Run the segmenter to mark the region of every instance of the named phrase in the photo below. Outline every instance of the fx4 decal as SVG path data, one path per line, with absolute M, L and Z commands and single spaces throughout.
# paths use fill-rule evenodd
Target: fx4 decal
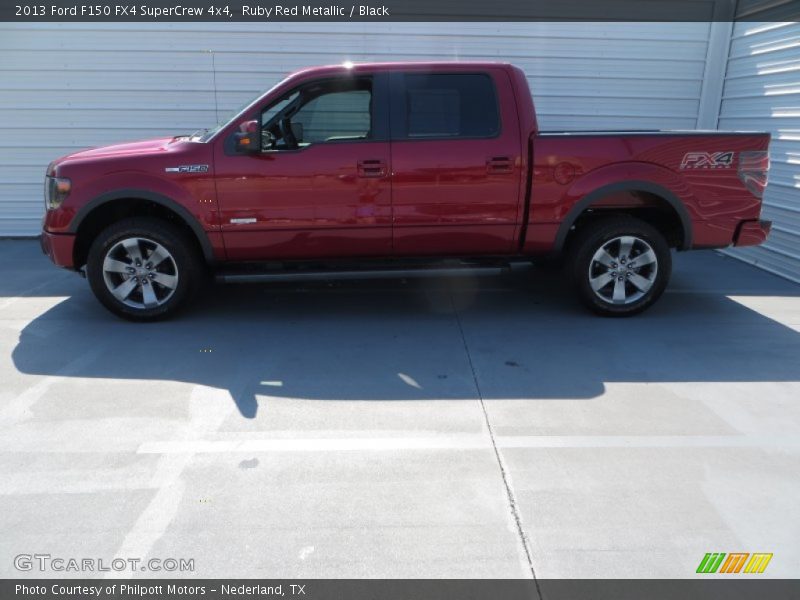
M 734 152 L 718 152 L 714 153 L 698 152 L 689 152 L 683 158 L 680 169 L 711 169 L 730 168 L 734 160 Z
M 165 172 L 184 173 L 204 173 L 208 171 L 208 165 L 183 165 L 175 167 L 169 167 L 165 168 Z

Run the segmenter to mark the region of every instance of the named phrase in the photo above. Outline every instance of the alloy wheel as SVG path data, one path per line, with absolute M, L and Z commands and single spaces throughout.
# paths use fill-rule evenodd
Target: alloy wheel
M 608 304 L 627 305 L 638 301 L 648 293 L 655 283 L 658 271 L 658 259 L 652 247 L 644 240 L 638 237 L 627 235 L 613 238 L 602 245 L 593 255 L 589 265 L 589 283 L 596 296 Z
M 177 264 L 170 252 L 162 245 L 150 239 L 141 237 L 129 237 L 121 240 L 114 244 L 106 254 L 103 263 L 103 278 L 108 291 L 120 302 L 129 307 L 142 310 L 156 308 L 166 303 L 173 295 L 178 285 L 179 274 Z

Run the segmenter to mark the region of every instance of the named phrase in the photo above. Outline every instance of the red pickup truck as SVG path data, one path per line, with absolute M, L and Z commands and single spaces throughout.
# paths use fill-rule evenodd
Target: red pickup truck
M 540 132 L 533 102 L 524 73 L 513 65 L 497 63 L 396 63 L 329 66 L 297 71 L 215 128 L 186 135 L 84 150 L 56 160 L 47 168 L 42 247 L 55 264 L 85 273 L 98 300 L 117 315 L 140 321 L 164 317 L 188 301 L 209 273 L 224 281 L 434 275 L 477 269 L 495 270 L 542 257 L 563 255 L 581 300 L 602 315 L 624 316 L 638 313 L 656 301 L 667 285 L 671 269 L 670 251 L 760 244 L 767 238 L 770 223 L 760 220 L 762 194 L 767 183 L 769 134 L 761 133 L 624 131 L 616 132 Z

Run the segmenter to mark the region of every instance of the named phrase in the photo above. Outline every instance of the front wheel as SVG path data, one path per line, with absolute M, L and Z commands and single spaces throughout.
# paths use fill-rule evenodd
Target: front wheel
M 165 221 L 144 217 L 126 219 L 110 226 L 101 232 L 93 242 L 88 255 L 86 272 L 92 290 L 100 302 L 108 309 L 117 315 L 130 320 L 147 321 L 163 318 L 175 312 L 192 296 L 201 275 L 196 254 L 192 245 L 182 232 Z
M 572 272 L 572 278 L 581 300 L 585 305 L 597 313 L 606 316 L 629 316 L 642 312 L 656 301 L 666 288 L 671 272 L 671 260 L 670 249 L 663 235 L 650 225 L 633 217 L 618 217 L 587 224 L 579 231 L 571 247 L 569 266 Z

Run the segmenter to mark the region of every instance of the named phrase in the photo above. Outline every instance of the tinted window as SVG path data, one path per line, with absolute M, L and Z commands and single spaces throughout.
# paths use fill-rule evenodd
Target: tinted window
M 406 99 L 406 116 L 407 136 L 411 138 L 470 137 L 492 137 L 500 132 L 500 124 L 495 89 L 491 78 L 484 74 L 405 74 Z
M 267 125 L 278 113 L 286 108 L 286 106 L 295 101 L 299 92 L 295 91 L 287 96 L 279 100 L 267 108 L 262 114 L 262 126 Z
M 319 80 L 306 84 L 288 93 L 263 110 L 261 116 L 262 130 L 269 133 L 272 140 L 264 149 L 282 150 L 302 148 L 311 144 L 338 141 L 352 141 L 368 139 L 372 136 L 372 78 Z
M 371 92 L 366 90 L 352 90 L 348 91 L 335 91 L 318 96 L 307 103 L 292 117 L 292 122 L 303 126 L 303 142 L 314 143 L 346 139 L 363 139 L 367 137 L 370 130 L 370 108 Z

